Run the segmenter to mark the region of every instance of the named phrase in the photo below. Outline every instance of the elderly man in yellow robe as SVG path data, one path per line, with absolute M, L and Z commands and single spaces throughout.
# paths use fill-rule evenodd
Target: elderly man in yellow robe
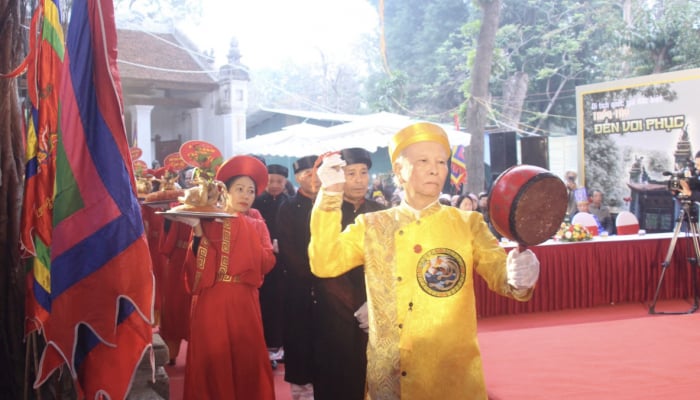
M 334 277 L 364 263 L 368 297 L 367 301 L 369 333 L 366 399 L 380 400 L 469 399 L 487 399 L 477 335 L 477 321 L 473 280 L 475 272 L 484 278 L 491 290 L 519 301 L 529 301 L 539 274 L 539 262 L 531 250 L 504 252 L 479 213 L 442 205 L 437 201 L 448 173 L 447 165 L 451 147 L 444 129 L 432 123 L 421 122 L 404 128 L 394 135 L 388 148 L 397 182 L 405 191 L 405 197 L 399 206 L 386 210 L 360 215 L 341 232 L 341 208 L 344 176 L 342 159 L 337 155 L 328 156 L 317 170 L 323 186 L 312 210 L 309 251 L 311 271 L 319 277 Z

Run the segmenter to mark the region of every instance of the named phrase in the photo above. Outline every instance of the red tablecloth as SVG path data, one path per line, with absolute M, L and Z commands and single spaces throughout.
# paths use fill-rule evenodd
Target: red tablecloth
M 474 277 L 478 317 L 591 307 L 614 303 L 641 302 L 651 303 L 660 278 L 663 262 L 667 256 L 672 236 L 671 232 L 661 234 L 633 235 L 595 238 L 591 241 L 572 243 L 547 243 L 529 248 L 537 255 L 541 265 L 540 277 L 532 299 L 528 302 L 522 303 L 500 296 L 488 290 L 486 283 L 479 276 Z M 694 254 L 691 239 L 681 234 L 677 241 L 664 277 L 659 299 L 672 299 L 692 297 L 692 286 L 688 256 Z

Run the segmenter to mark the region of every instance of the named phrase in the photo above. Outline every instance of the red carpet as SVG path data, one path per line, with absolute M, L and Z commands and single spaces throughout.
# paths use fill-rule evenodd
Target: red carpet
M 688 315 L 649 315 L 647 307 L 641 304 L 627 304 L 558 312 L 523 314 L 486 318 L 479 321 L 479 336 L 487 386 L 491 400 L 564 399 L 568 400 L 685 399 L 700 399 L 700 353 L 697 349 L 700 344 L 700 312 Z M 184 345 L 175 367 L 165 367 L 170 377 L 170 400 L 181 400 L 184 369 L 185 351 Z M 278 400 L 291 400 L 288 384 L 283 379 L 284 367 L 281 363 L 275 374 L 275 385 Z M 685 301 L 664 301 L 657 304 L 656 311 L 686 311 L 690 306 Z
M 479 338 L 481 346 L 487 387 L 492 400 L 513 399 L 616 399 L 700 399 L 700 353 L 696 350 L 700 342 L 700 313 L 685 315 L 649 315 L 647 308 L 641 305 L 626 305 L 557 313 L 524 315 L 504 318 L 500 317 L 481 321 Z M 690 306 L 685 302 L 663 303 L 668 311 L 686 311 Z

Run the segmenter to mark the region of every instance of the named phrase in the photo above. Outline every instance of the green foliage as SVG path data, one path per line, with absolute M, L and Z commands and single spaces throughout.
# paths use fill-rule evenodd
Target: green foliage
M 386 57 L 390 70 L 380 72 L 370 78 L 370 84 L 377 85 L 370 88 L 368 102 L 374 110 L 388 110 L 384 108 L 374 108 L 388 106 L 397 111 L 404 110 L 403 113 L 424 115 L 425 116 L 452 112 L 464 101 L 460 86 L 468 74 L 466 64 L 465 36 L 460 31 L 473 13 L 472 5 L 462 0 L 436 0 L 428 2 L 421 0 L 386 1 L 384 12 L 386 48 Z M 378 1 L 370 1 L 376 6 Z
M 635 14 L 633 23 L 629 28 L 628 43 L 632 50 L 631 55 L 631 61 L 634 75 L 641 75 L 660 72 L 700 67 L 700 43 L 698 39 L 700 32 L 700 5 L 697 1 L 685 0 L 668 0 L 662 1 L 656 0 L 649 6 L 642 3 Z
M 380 110 L 389 112 L 402 113 L 406 111 L 402 106 L 406 101 L 406 91 L 405 87 L 407 78 L 406 74 L 401 71 L 396 71 L 390 76 L 382 74 L 376 74 L 370 77 L 368 82 L 370 103 L 369 108 L 373 110 Z
M 504 0 L 504 7 L 501 18 L 501 26 L 497 40 L 502 54 L 497 60 L 499 64 L 498 75 L 494 77 L 492 88 L 494 106 L 496 110 L 505 105 L 503 85 L 514 72 L 519 71 L 529 75 L 528 95 L 523 108 L 523 129 L 541 134 L 548 135 L 552 126 L 563 127 L 569 132 L 575 133 L 575 86 L 595 82 L 601 74 L 597 53 L 608 50 L 610 33 L 617 24 L 616 19 L 621 10 L 609 1 L 545 0 Z

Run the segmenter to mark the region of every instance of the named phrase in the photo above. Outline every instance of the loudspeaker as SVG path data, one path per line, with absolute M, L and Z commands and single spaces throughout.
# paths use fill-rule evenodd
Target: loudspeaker
M 549 169 L 548 146 L 548 137 L 542 136 L 530 136 L 520 138 L 521 150 L 521 155 L 522 163 L 537 166 L 545 169 Z
M 489 146 L 491 166 L 491 174 L 497 176 L 507 169 L 512 166 L 517 165 L 517 157 L 516 136 L 516 132 L 495 132 L 489 134 Z

